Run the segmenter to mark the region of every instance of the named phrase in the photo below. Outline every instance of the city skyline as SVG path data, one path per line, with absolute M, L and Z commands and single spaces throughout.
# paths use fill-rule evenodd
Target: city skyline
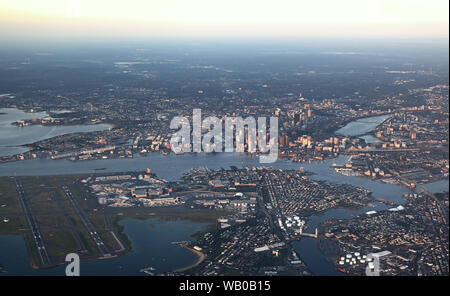
M 304 292 L 303 283 L 314 276 L 441 276 L 444 280 L 449 274 L 449 80 L 448 1 L 361 1 L 243 0 L 134 0 L 126 1 L 84 0 L 0 1 L 0 213 L 0 276 L 148 276 L 168 292 L 226 293 L 235 291 L 279 295 L 281 286 Z M 331 288 L 343 284 L 325 279 Z M 288 283 L 277 278 L 289 275 Z

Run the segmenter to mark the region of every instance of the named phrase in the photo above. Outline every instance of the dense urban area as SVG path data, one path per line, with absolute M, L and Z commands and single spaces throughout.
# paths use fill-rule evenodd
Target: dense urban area
M 206 221 L 211 226 L 188 240 L 173 243 L 197 255 L 197 261 L 189 266 L 167 271 L 141 270 L 148 275 L 315 275 L 295 248 L 295 241 L 313 240 L 340 274 L 363 275 L 380 261 L 380 275 L 449 275 L 449 192 L 431 192 L 426 185 L 449 179 L 449 117 L 448 64 L 412 62 L 406 57 L 394 61 L 355 55 L 325 53 L 320 57 L 285 55 L 253 55 L 247 52 L 219 57 L 196 52 L 150 52 L 144 49 L 130 49 L 107 56 L 100 53 L 79 56 L 76 62 L 44 54 L 0 60 L 0 108 L 13 108 L 27 112 L 27 118 L 19 118 L 9 124 L 19 129 L 41 126 L 51 127 L 106 124 L 109 128 L 91 132 L 73 132 L 19 145 L 27 151 L 0 157 L 0 166 L 40 159 L 49 161 L 86 162 L 97 160 L 137 158 L 160 153 L 167 157 L 171 154 L 170 139 L 175 131 L 169 127 L 174 116 L 185 116 L 191 120 L 193 109 L 201 109 L 202 117 L 279 117 L 279 159 L 301 164 L 346 157 L 345 163 L 333 163 L 330 169 L 345 176 L 356 176 L 384 184 L 403 186 L 409 191 L 402 196 L 403 203 L 376 197 L 366 188 L 316 179 L 311 171 L 300 169 L 280 169 L 268 166 L 239 167 L 222 164 L 223 169 L 193 167 L 178 181 L 163 179 L 149 167 L 145 172 L 130 168 L 119 173 L 104 172 L 101 166 L 94 172 L 53 176 L 6 176 L 0 178 L 0 235 L 21 234 L 25 240 L 32 267 L 38 269 L 61 265 L 67 252 L 78 252 L 84 260 L 117 258 L 132 252 L 131 244 L 119 222 L 124 219 L 153 217 Z M 319 216 L 332 209 L 361 209 L 379 204 L 385 207 L 381 210 L 366 211 L 346 219 L 331 217 L 312 228 L 307 226 L 312 216 Z M 374 127 L 358 134 L 345 128 L 351 121 Z

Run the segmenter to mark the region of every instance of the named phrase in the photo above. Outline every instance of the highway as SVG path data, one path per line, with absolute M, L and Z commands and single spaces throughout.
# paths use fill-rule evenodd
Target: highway
M 82 221 L 89 233 L 94 242 L 95 242 L 103 257 L 111 257 L 111 254 L 100 236 L 99 236 L 91 222 L 84 211 L 80 206 L 77 201 L 73 196 L 72 193 L 67 186 L 63 186 L 62 188 L 68 198 L 72 204 Z
M 25 194 L 22 183 L 20 179 L 15 179 L 16 187 L 17 191 L 19 195 L 22 206 L 28 222 L 31 228 L 33 236 L 42 265 L 45 266 L 50 265 L 51 262 L 44 244 L 43 241 L 38 224 L 32 212 L 28 201 L 25 196 Z

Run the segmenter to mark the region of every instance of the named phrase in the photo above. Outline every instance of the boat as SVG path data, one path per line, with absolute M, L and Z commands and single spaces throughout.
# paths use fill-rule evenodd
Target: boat
M 104 170 L 106 170 L 106 168 L 94 168 L 95 171 Z
M 148 268 L 144 268 L 140 269 L 140 272 L 150 271 L 154 271 L 156 269 L 153 267 L 146 267 Z
M 349 271 L 346 270 L 341 268 L 337 268 L 337 270 L 343 273 L 348 274 L 349 274 Z
M 146 267 L 148 268 L 143 268 L 139 270 L 139 271 L 151 276 L 155 275 L 154 274 L 155 268 L 151 267 Z

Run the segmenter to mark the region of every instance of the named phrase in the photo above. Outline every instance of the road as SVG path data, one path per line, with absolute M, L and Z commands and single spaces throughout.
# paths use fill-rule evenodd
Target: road
M 403 176 L 398 172 L 392 170 L 389 172 L 396 176 L 401 180 L 407 183 L 412 184 L 413 184 L 415 188 L 420 188 L 424 194 L 428 195 L 431 198 L 437 203 L 440 214 L 443 218 L 445 221 L 445 223 L 448 223 L 448 212 L 445 211 L 440 200 L 431 192 L 427 190 L 424 186 L 408 179 Z
M 111 257 L 112 255 L 103 241 L 103 240 L 96 231 L 94 227 L 84 211 L 80 206 L 77 201 L 73 196 L 71 191 L 70 190 L 67 186 L 63 186 L 62 188 L 68 198 L 78 214 L 89 233 L 94 242 L 95 242 L 103 257 Z
M 42 265 L 45 266 L 50 265 L 51 261 L 48 255 L 48 253 L 43 241 L 38 224 L 32 212 L 28 201 L 25 195 L 25 192 L 22 183 L 20 179 L 15 179 L 16 187 L 17 191 L 19 195 L 22 206 L 28 222 L 31 228 L 33 236 Z

